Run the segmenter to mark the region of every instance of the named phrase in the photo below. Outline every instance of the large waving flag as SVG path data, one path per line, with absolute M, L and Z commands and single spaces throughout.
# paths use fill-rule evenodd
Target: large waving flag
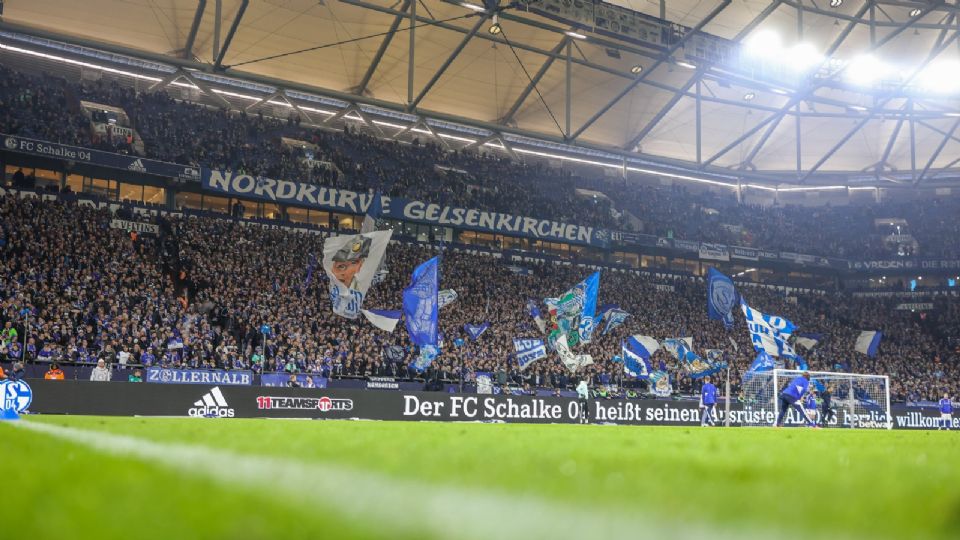
M 618 327 L 624 324 L 627 318 L 631 317 L 631 314 L 617 307 L 612 307 L 604 313 L 599 319 L 601 322 L 605 319 L 606 323 L 602 332 L 601 333 L 602 336 L 607 334 Z
M 592 356 L 588 355 L 577 355 L 572 352 L 567 343 L 566 335 L 561 335 L 556 341 L 555 347 L 560 357 L 561 361 L 571 372 L 575 372 L 582 367 L 593 364 Z
M 329 278 L 330 288 L 330 296 L 334 313 L 350 319 L 355 319 L 360 315 L 363 301 L 383 259 L 392 234 L 391 230 L 351 235 L 331 236 L 324 241 L 322 265 Z
M 393 332 L 395 329 L 401 317 L 401 311 L 397 310 L 388 310 L 364 309 L 362 312 L 369 322 L 378 328 L 387 332 Z
M 596 272 L 557 298 L 548 298 L 544 300 L 549 309 L 554 325 L 550 340 L 555 349 L 560 334 L 567 337 L 566 343 L 568 347 L 590 342 L 595 326 L 596 308 L 600 274 Z
M 483 322 L 482 324 L 476 325 L 468 323 L 464 325 L 464 329 L 472 341 L 476 341 L 490 326 L 490 322 Z
M 545 345 L 542 339 L 530 339 L 514 338 L 515 356 L 518 366 L 521 371 L 525 369 L 531 364 L 547 355 Z
M 881 338 L 882 338 L 882 332 L 878 331 L 862 331 L 858 337 L 855 344 L 855 350 L 872 358 L 876 356 Z
M 687 341 L 683 339 L 674 338 L 665 340 L 663 343 L 664 348 L 671 352 L 680 362 L 689 376 L 694 379 L 700 378 L 717 372 L 726 367 L 726 364 L 719 362 L 715 363 L 705 360 L 695 353 L 689 346 Z
M 653 370 L 650 360 L 651 356 L 659 347 L 659 343 L 650 336 L 631 336 L 622 343 L 622 355 L 624 366 L 624 370 L 626 374 L 640 379 L 647 379 Z
M 748 306 L 746 302 L 741 297 L 741 307 L 745 317 L 755 351 L 764 351 L 771 356 L 792 358 L 796 356 L 794 349 L 787 341 L 797 327 L 792 322 L 779 316 L 765 314 Z
M 708 270 L 707 300 L 708 312 L 708 318 L 715 320 L 722 320 L 725 326 L 728 330 L 732 328 L 734 320 L 733 315 L 733 309 L 737 301 L 737 293 L 734 285 L 731 279 L 711 266 Z
M 537 327 L 541 333 L 546 333 L 546 324 L 541 315 L 540 310 L 535 300 L 529 298 L 526 307 L 529 315 L 533 318 Z
M 776 366 L 775 361 L 772 356 L 763 351 L 760 351 L 748 370 L 748 372 L 755 372 L 772 371 Z
M 653 394 L 659 397 L 670 397 L 672 390 L 669 373 L 661 369 L 651 373 L 649 377 L 649 387 Z
M 438 307 L 442 308 L 452 303 L 458 299 L 458 294 L 455 290 L 451 289 L 446 289 L 438 291 Z
M 822 334 L 812 333 L 801 333 L 796 335 L 795 342 L 799 346 L 801 346 L 808 350 L 812 349 L 815 346 L 823 339 Z
M 428 368 L 440 353 L 439 348 L 435 345 L 424 345 L 420 347 L 419 354 L 413 363 L 414 369 L 421 373 Z
M 438 273 L 439 259 L 435 257 L 415 268 L 413 273 L 411 283 L 403 292 L 403 310 L 406 326 L 412 343 L 419 346 L 430 345 L 438 345 Z

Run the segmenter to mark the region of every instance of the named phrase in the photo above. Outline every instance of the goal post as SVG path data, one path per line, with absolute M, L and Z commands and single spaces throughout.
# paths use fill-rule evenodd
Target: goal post
M 863 428 L 892 428 L 890 409 L 889 377 L 882 375 L 860 374 L 835 372 L 806 371 L 810 376 L 810 390 L 817 390 L 817 407 L 812 420 L 830 427 Z M 742 425 L 747 426 L 772 426 L 780 413 L 780 393 L 791 380 L 805 372 L 801 370 L 775 369 L 770 371 L 745 373 L 742 382 L 744 415 Z M 805 425 L 804 419 L 792 407 L 785 417 L 785 425 Z M 830 392 L 830 409 L 825 418 L 821 418 L 822 398 L 824 391 Z

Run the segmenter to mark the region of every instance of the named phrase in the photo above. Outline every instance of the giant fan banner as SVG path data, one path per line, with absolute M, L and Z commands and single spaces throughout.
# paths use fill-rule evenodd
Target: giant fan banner
M 380 195 L 381 218 L 424 223 L 433 225 L 457 227 L 472 230 L 602 247 L 609 245 L 610 234 L 608 230 L 504 213 L 452 207 Z M 202 174 L 202 184 L 204 189 L 209 191 L 313 208 L 356 214 L 365 214 L 373 201 L 373 195 L 297 182 L 260 177 L 237 172 L 203 169 Z
M 356 319 L 361 313 L 363 301 L 384 256 L 392 234 L 392 230 L 361 234 L 334 236 L 326 239 L 324 243 L 322 265 L 330 281 L 329 290 L 334 313 L 350 319 Z

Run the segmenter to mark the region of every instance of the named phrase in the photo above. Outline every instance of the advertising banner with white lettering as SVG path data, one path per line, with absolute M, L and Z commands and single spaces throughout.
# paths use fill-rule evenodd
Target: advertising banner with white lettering
M 229 385 L 251 385 L 253 381 L 253 375 L 252 371 L 236 370 L 203 370 L 171 369 L 155 367 L 146 368 L 146 382 L 151 383 L 174 384 L 206 384 Z
M 363 301 L 384 256 L 392 234 L 392 229 L 361 234 L 333 236 L 324 241 L 322 265 L 329 279 L 329 290 L 334 313 L 350 319 L 356 319 L 361 313 Z
M 41 141 L 8 135 L 0 135 L 4 140 L 3 150 L 38 156 L 65 160 L 123 170 L 191 181 L 199 181 L 201 176 L 199 168 L 158 161 L 125 154 L 119 154 Z
M 850 269 L 855 270 L 885 271 L 890 270 L 956 270 L 960 269 L 960 260 L 915 259 L 896 259 L 894 260 L 852 261 L 848 262 Z
M 759 259 L 759 252 L 755 249 L 736 246 L 730 246 L 730 257 L 732 258 L 745 260 L 758 261 Z
M 610 240 L 610 231 L 549 220 L 474 209 L 459 208 L 381 195 L 381 218 L 423 223 L 440 226 L 449 226 L 472 230 L 602 247 L 606 247 Z M 364 214 L 372 201 L 373 195 L 297 182 L 260 177 L 229 171 L 202 169 L 202 185 L 205 190 L 226 194 L 354 214 Z
M 711 260 L 728 261 L 730 260 L 730 253 L 728 247 L 722 244 L 701 242 L 699 248 L 699 259 Z
M 112 219 L 110 225 L 111 228 L 122 229 L 128 231 L 133 231 L 141 233 L 159 234 L 159 226 L 155 224 L 124 220 L 122 219 Z

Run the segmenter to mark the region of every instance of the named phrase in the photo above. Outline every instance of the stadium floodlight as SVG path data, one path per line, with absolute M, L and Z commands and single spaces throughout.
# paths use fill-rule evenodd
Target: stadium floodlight
M 779 55 L 783 47 L 781 37 L 777 32 L 770 30 L 764 30 L 755 34 L 746 40 L 744 44 L 746 55 L 753 58 L 764 59 L 774 58 Z
M 678 60 L 676 63 L 678 66 L 683 67 L 689 69 L 696 69 L 696 65 L 686 61 L 682 60 Z
M 472 10 L 472 11 L 481 12 L 485 11 L 485 8 L 481 6 L 468 2 L 461 2 L 460 5 L 465 8 Z
M 644 69 L 642 65 L 638 64 L 636 64 L 630 68 L 630 72 L 636 75 L 641 73 Z
M 909 12 L 909 16 L 913 18 L 919 16 L 922 12 L 923 11 L 919 8 L 915 8 Z
M 743 99 L 746 101 L 752 101 L 756 96 L 757 95 L 753 92 L 748 92 L 744 94 Z
M 823 63 L 824 58 L 811 43 L 798 43 L 786 50 L 783 59 L 788 67 L 798 72 L 806 72 L 817 67 Z
M 843 4 L 843 0 L 830 0 L 829 5 L 832 8 L 837 8 L 841 6 Z
M 918 76 L 918 82 L 920 87 L 927 91 L 943 94 L 957 92 L 960 88 L 960 61 L 954 60 L 944 60 L 932 63 L 924 69 Z
M 573 31 L 567 31 L 566 30 L 565 35 L 572 37 L 576 39 L 584 40 L 587 39 L 587 36 Z
M 848 81 L 856 85 L 868 86 L 872 84 L 876 81 L 883 78 L 891 71 L 890 67 L 875 56 L 871 54 L 865 54 L 855 58 L 849 62 L 845 71 L 846 76 Z

